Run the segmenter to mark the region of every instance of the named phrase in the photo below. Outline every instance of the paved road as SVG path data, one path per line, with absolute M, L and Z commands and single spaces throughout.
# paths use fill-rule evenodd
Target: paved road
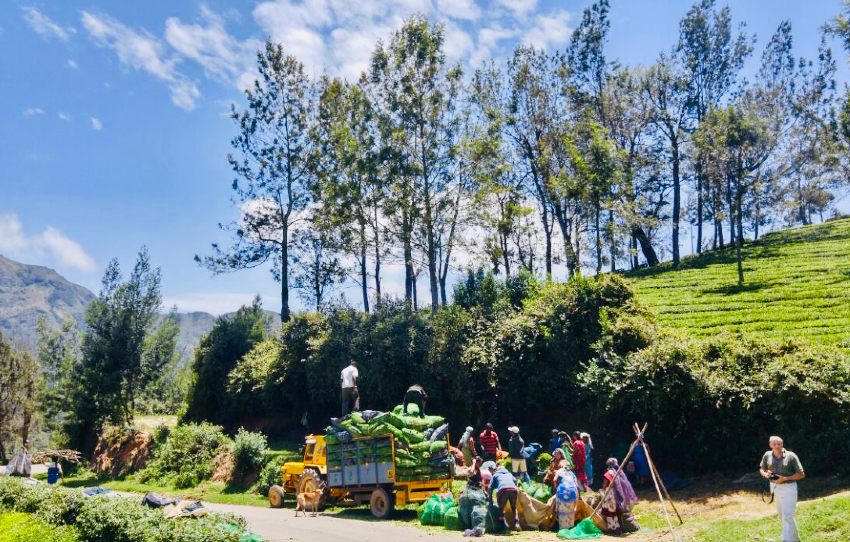
M 457 542 L 465 540 L 460 533 L 452 534 L 434 534 L 425 530 L 389 521 L 375 521 L 348 517 L 337 517 L 333 515 L 303 516 L 294 517 L 294 512 L 292 508 L 275 509 L 250 506 L 204 503 L 205 507 L 215 512 L 230 513 L 244 517 L 250 530 L 260 535 L 268 542 L 297 541 L 326 542 L 393 542 L 402 541 Z

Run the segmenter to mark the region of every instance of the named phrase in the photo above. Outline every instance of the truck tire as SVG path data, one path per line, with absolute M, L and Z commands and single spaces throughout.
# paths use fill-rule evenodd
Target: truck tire
M 318 491 L 322 493 L 319 500 L 319 510 L 324 509 L 328 498 L 328 492 L 325 481 L 322 478 L 318 472 L 312 469 L 306 469 L 299 478 L 297 484 L 297 494 L 301 494 L 303 492 L 314 492 Z
M 373 516 L 378 519 L 384 519 L 388 517 L 392 514 L 394 507 L 394 498 L 384 488 L 377 488 L 372 492 L 370 500 L 370 509 Z
M 274 485 L 270 487 L 268 493 L 268 497 L 269 503 L 271 508 L 282 508 L 284 505 L 285 494 L 284 489 L 278 485 Z

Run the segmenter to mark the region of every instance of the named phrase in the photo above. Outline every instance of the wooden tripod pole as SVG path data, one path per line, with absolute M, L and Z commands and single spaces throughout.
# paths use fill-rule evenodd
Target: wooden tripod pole
M 632 455 L 637 442 L 635 440 L 631 445 L 627 453 L 614 477 L 615 481 L 623 469 Z M 593 511 L 593 515 L 597 514 L 605 500 L 608 495 L 613 489 L 614 484 L 612 483 L 608 485 L 608 486 Z
M 651 472 L 656 479 L 658 484 L 659 484 L 675 513 L 681 525 L 683 524 L 683 520 L 667 490 L 659 473 L 651 457 L 648 445 L 644 442 L 644 447 Z
M 620 473 L 628 462 L 631 457 L 638 442 L 637 438 L 631 445 L 625 457 L 621 463 L 613 479 L 616 480 Z M 613 490 L 614 483 L 609 484 L 598 503 L 594 509 L 593 514 L 599 513 L 598 512 L 609 493 Z M 637 426 L 636 422 L 633 426 L 636 432 L 636 437 L 638 434 Z M 649 423 L 645 423 L 643 430 L 644 431 Z

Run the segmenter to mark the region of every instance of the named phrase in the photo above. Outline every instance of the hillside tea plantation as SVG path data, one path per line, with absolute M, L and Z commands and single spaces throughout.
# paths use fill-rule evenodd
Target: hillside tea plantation
M 850 348 L 850 219 L 837 219 L 823 224 L 801 227 L 765 235 L 756 242 L 748 243 L 743 248 L 745 276 L 744 286 L 738 288 L 734 250 L 726 249 L 684 259 L 679 270 L 673 270 L 669 262 L 655 268 L 642 270 L 629 275 L 640 300 L 656 313 L 660 322 L 682 329 L 699 337 L 711 336 L 723 331 L 741 332 L 756 337 L 774 340 L 796 338 Z

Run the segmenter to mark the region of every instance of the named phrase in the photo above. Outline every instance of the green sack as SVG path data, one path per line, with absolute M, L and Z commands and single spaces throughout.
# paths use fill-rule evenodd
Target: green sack
M 463 530 L 463 526 L 459 514 L 459 510 L 457 506 L 453 506 L 445 511 L 443 517 L 443 525 L 446 529 L 451 530 Z
M 426 441 L 414 443 L 409 446 L 410 450 L 416 453 L 426 452 L 430 452 L 431 443 Z
M 558 531 L 557 535 L 558 539 L 576 540 L 594 539 L 602 537 L 603 532 L 596 527 L 591 518 L 586 518 L 570 529 L 563 529 Z
M 403 440 L 412 444 L 421 442 L 425 440 L 424 436 L 421 432 L 411 429 L 405 428 L 401 430 L 404 436 Z
M 506 528 L 504 521 L 499 519 L 501 512 L 497 506 L 491 503 L 487 508 L 485 522 L 485 532 L 492 534 L 495 534 L 504 532 Z
M 406 426 L 404 421 L 401 415 L 396 414 L 393 412 L 389 412 L 379 420 L 395 427 L 399 429 L 404 429 Z
M 427 424 L 427 428 L 437 428 L 445 423 L 445 418 L 437 415 L 432 415 L 430 416 L 426 416 L 422 418 Z
M 403 405 L 398 405 L 394 407 L 392 411 L 393 414 L 399 415 L 403 414 Z
M 439 440 L 434 442 L 430 443 L 429 450 L 432 454 L 440 451 L 447 450 L 447 444 L 445 440 Z
M 487 521 L 488 510 L 486 505 L 477 505 L 472 508 L 470 516 L 470 527 L 468 528 L 475 529 L 480 528 L 484 531 Z
M 407 412 L 405 413 L 412 415 L 417 415 L 417 417 L 420 413 L 420 410 L 418 405 L 414 403 L 411 403 L 407 405 Z
M 422 507 L 422 512 L 419 518 L 422 525 L 440 526 L 442 525 L 444 510 L 444 504 L 438 495 L 432 495 L 425 502 Z
M 239 539 L 239 542 L 265 542 L 265 540 L 259 535 L 255 533 L 249 531 L 242 534 Z
M 359 412 L 353 412 L 349 414 L 349 418 L 354 424 L 361 425 L 366 423 L 361 413 Z

